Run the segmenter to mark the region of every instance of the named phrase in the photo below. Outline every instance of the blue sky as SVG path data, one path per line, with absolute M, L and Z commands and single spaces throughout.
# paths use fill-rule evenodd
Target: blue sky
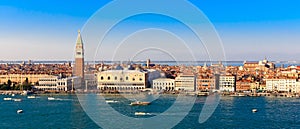
M 254 0 L 250 1 L 224 0 L 189 0 L 207 16 L 216 29 L 223 43 L 227 60 L 259 60 L 267 57 L 271 60 L 300 60 L 300 7 L 299 9 L 300 1 L 296 0 Z M 109 2 L 109 0 L 91 0 L 87 1 L 79 0 L 75 1 L 67 0 L 62 1 L 54 0 L 28 0 L 24 1 L 14 0 L 0 0 L 0 36 L 1 50 L 0 60 L 72 60 L 75 42 L 77 35 L 77 30 L 83 27 L 89 18 L 99 9 Z M 148 26 L 152 24 L 159 26 L 178 26 L 177 22 L 169 22 L 173 20 L 162 20 L 158 18 L 149 18 L 145 17 L 137 17 L 127 21 L 128 23 L 124 22 L 124 26 L 121 30 L 135 27 L 139 25 Z M 117 36 L 123 32 L 129 32 L 128 31 L 119 31 L 110 37 Z M 204 59 L 198 55 L 197 60 Z M 164 6 L 171 6 L 171 3 Z

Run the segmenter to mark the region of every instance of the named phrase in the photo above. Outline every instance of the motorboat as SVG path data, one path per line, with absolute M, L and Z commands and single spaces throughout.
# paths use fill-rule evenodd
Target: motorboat
M 48 100 L 55 100 L 55 98 L 53 97 L 48 97 Z
M 254 113 L 258 111 L 257 109 L 252 109 L 253 114 Z
M 12 100 L 12 98 L 3 98 L 3 100 L 8 101 Z
M 15 102 L 19 102 L 23 100 L 22 99 L 14 99 Z
M 152 115 L 150 113 L 140 112 L 135 112 L 135 115 L 139 116 L 144 115 Z
M 131 102 L 130 105 L 133 106 L 145 106 L 150 104 L 150 102 L 134 101 L 136 102 Z
M 33 99 L 37 97 L 34 96 L 27 96 L 28 99 Z
M 112 100 L 106 100 L 106 103 L 116 103 L 120 101 Z
M 19 109 L 20 110 L 17 110 L 18 115 L 19 113 L 23 113 L 23 110 Z

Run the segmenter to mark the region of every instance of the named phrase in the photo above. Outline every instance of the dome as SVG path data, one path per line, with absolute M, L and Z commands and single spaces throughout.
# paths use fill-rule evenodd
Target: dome
M 115 69 L 118 70 L 123 70 L 123 67 L 119 65 L 117 65 Z
M 134 70 L 134 67 L 132 65 L 128 65 L 128 70 Z

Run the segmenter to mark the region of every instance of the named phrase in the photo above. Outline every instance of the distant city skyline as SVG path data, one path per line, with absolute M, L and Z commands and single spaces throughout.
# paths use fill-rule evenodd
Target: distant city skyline
M 215 27 L 223 43 L 226 56 L 226 60 L 235 61 L 254 60 L 263 60 L 266 56 L 269 60 L 276 61 L 287 61 L 300 60 L 300 51 L 297 49 L 300 48 L 300 7 L 299 9 L 300 1 L 267 0 L 263 1 L 256 0 L 252 1 L 215 1 L 217 0 L 206 1 L 190 0 L 190 2 L 199 8 L 209 19 Z M 74 60 L 74 52 L 77 34 L 77 30 L 83 28 L 87 20 L 99 9 L 111 1 L 105 0 L 98 1 L 94 0 L 86 2 L 81 0 L 77 1 L 42 1 L 30 0 L 26 1 L 8 0 L 2 0 L 0 3 L 0 42 L 2 46 L 0 49 L 1 53 L 0 60 L 10 61 L 15 60 Z M 179 24 L 171 20 L 155 16 L 146 17 L 148 16 L 131 18 L 121 24 L 126 27 L 120 27 L 112 37 L 121 35 L 122 33 L 131 32 L 130 28 L 139 28 L 141 25 L 145 27 L 154 25 L 160 27 L 171 28 L 172 25 L 176 26 Z M 160 56 L 160 53 L 156 53 L 153 60 L 167 60 L 171 58 L 165 56 Z M 189 32 L 183 29 L 176 32 L 189 38 Z M 208 60 L 200 54 L 196 53 L 196 60 Z M 92 60 L 94 57 L 87 55 L 86 60 Z M 83 34 L 84 45 L 88 45 L 91 43 L 85 42 L 85 38 Z M 128 54 L 128 58 L 122 60 L 126 61 L 131 58 Z M 177 53 L 181 54 L 179 49 Z M 103 57 L 102 60 L 108 60 Z M 166 41 L 174 41 L 169 39 Z

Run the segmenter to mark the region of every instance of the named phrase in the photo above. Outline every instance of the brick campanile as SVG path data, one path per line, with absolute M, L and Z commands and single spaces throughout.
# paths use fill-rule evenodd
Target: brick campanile
M 84 51 L 83 42 L 81 37 L 80 30 L 78 32 L 77 42 L 76 40 L 75 58 L 75 62 L 74 75 L 77 76 L 81 77 L 83 81 L 84 79 Z

